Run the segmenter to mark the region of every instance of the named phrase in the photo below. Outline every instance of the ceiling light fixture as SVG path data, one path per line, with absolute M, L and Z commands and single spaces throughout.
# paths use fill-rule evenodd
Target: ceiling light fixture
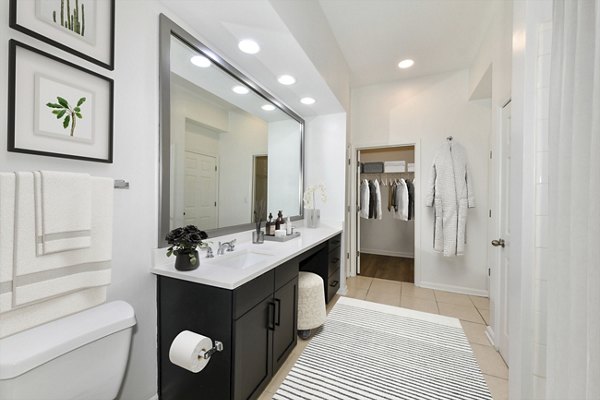
M 249 89 L 247 87 L 243 86 L 234 86 L 232 89 L 232 91 L 238 94 L 245 94 L 249 93 Z
M 280 83 L 284 85 L 291 85 L 295 83 L 296 83 L 296 79 L 293 76 L 289 75 L 282 75 L 278 77 L 279 84 Z
M 275 106 L 271 104 L 266 104 L 261 107 L 261 108 L 266 111 L 271 111 L 275 110 Z
M 311 105 L 315 103 L 317 101 L 313 98 L 309 97 L 305 97 L 300 100 L 301 103 L 307 105 Z
M 414 60 L 410 59 L 406 59 L 399 62 L 398 67 L 402 69 L 406 69 L 412 67 L 414 64 Z
M 190 62 L 196 66 L 198 67 L 205 68 L 210 67 L 211 63 L 212 64 L 210 60 L 206 57 L 201 55 L 195 55 L 190 58 Z
M 260 51 L 260 47 L 257 42 L 251 39 L 243 39 L 245 40 L 241 40 L 238 44 L 238 48 L 243 52 L 247 54 L 255 54 L 259 52 Z

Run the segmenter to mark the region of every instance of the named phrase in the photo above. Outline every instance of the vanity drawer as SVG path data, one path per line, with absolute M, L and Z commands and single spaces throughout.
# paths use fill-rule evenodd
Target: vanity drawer
M 329 253 L 328 264 L 328 276 L 330 276 L 337 270 L 339 270 L 341 261 L 339 248 Z
M 332 299 L 339 289 L 340 285 L 340 271 L 338 268 L 334 273 L 329 276 L 328 281 L 328 286 L 326 291 L 327 295 L 327 302 L 328 302 Z
M 335 248 L 339 248 L 341 245 L 341 235 L 338 235 L 328 240 L 329 251 L 333 251 Z
M 293 279 L 297 277 L 299 272 L 299 264 L 296 259 L 292 259 L 279 266 L 275 270 L 275 290 L 277 290 L 283 286 L 288 282 Z
M 267 297 L 273 295 L 274 279 L 275 272 L 271 270 L 234 290 L 233 297 L 233 320 L 237 319 L 258 304 Z

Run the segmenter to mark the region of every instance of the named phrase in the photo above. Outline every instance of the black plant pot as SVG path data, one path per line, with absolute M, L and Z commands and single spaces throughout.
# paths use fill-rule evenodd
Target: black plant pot
M 177 270 L 184 271 L 188 271 L 196 269 L 199 265 L 199 257 L 198 252 L 196 249 L 193 253 L 195 257 L 195 261 L 193 264 L 190 260 L 190 253 L 180 253 L 176 256 L 175 267 Z

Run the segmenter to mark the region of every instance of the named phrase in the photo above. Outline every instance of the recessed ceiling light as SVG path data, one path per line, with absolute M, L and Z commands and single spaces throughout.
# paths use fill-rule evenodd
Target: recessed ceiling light
M 266 104 L 261 107 L 261 108 L 266 111 L 271 111 L 275 110 L 275 106 L 271 104 Z
M 402 69 L 406 69 L 412 67 L 414 64 L 414 60 L 410 59 L 406 59 L 399 62 L 398 67 Z
M 309 97 L 305 97 L 301 99 L 300 102 L 306 105 L 311 105 L 315 103 L 317 101 L 313 98 Z
M 279 84 L 280 83 L 284 85 L 291 85 L 295 83 L 296 81 L 296 80 L 293 76 L 289 75 L 282 75 L 278 77 Z
M 207 57 L 199 55 L 193 55 L 195 56 L 191 57 L 190 62 L 196 66 L 203 68 L 207 68 L 208 67 L 212 64 L 211 62 Z
M 244 86 L 241 86 L 237 85 L 239 86 L 235 86 L 232 88 L 233 92 L 234 92 L 238 94 L 245 94 L 249 93 L 249 89 L 248 88 Z
M 249 39 L 244 39 L 239 42 L 238 47 L 242 52 L 249 54 L 255 54 L 259 52 L 260 51 L 260 47 L 256 41 Z

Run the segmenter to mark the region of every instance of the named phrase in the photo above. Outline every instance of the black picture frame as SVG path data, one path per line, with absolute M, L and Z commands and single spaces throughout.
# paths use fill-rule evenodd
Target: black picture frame
M 114 123 L 114 83 L 113 79 L 107 77 L 65 60 L 13 39 L 9 40 L 9 76 L 8 83 L 7 148 L 8 152 L 13 152 L 70 159 L 88 161 L 107 163 L 113 163 Z M 17 48 L 21 48 L 45 57 L 53 61 L 78 70 L 97 78 L 105 80 L 108 85 L 108 99 L 109 105 L 108 112 L 107 153 L 107 158 L 99 158 L 30 149 L 26 148 L 21 148 L 16 146 L 16 137 L 17 87 Z
M 58 41 L 37 32 L 18 23 L 18 0 L 10 0 L 9 13 L 9 25 L 11 28 L 26 34 L 38 40 L 42 41 L 85 60 L 92 63 L 112 71 L 114 70 L 115 48 L 115 0 L 110 0 L 110 42 L 109 61 L 105 62 L 82 52 L 74 49 Z

